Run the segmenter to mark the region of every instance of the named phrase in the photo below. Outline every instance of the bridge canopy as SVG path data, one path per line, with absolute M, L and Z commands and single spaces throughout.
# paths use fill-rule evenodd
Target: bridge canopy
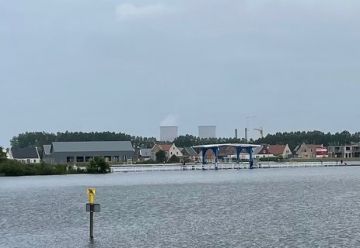
M 208 149 L 215 148 L 226 147 L 224 146 L 232 147 L 251 148 L 255 148 L 260 147 L 260 145 L 248 144 L 242 144 L 230 143 L 228 144 L 211 144 L 203 145 L 193 146 L 193 148 L 203 148 Z

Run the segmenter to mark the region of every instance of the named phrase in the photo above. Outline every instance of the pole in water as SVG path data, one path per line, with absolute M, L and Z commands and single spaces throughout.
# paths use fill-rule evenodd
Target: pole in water
M 93 236 L 93 211 L 90 211 L 90 238 L 92 241 L 94 237 Z
M 88 200 L 89 201 L 86 205 L 86 211 L 90 213 L 90 240 L 93 240 L 94 238 L 93 232 L 94 226 L 93 228 L 94 222 L 94 212 L 100 212 L 100 204 L 95 204 L 95 200 L 96 190 L 95 188 L 89 188 L 88 190 L 87 188 Z

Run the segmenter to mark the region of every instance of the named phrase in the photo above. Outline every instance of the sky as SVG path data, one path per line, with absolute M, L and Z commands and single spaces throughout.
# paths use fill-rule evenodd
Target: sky
M 123 0 L 0 0 L 0 101 L 2 108 L 0 120 L 0 145 L 9 146 L 9 140 L 20 133 L 28 131 L 107 131 L 124 132 L 134 135 L 159 137 L 159 125 L 178 125 L 180 134 L 190 133 L 196 135 L 198 125 L 217 125 L 217 136 L 233 136 L 235 127 L 243 137 L 243 128 L 248 127 L 253 138 L 258 136 L 254 128 L 263 127 L 266 134 L 279 131 L 316 130 L 335 132 L 344 130 L 359 131 L 360 123 L 359 97 L 360 87 L 360 0 L 260 0 Z

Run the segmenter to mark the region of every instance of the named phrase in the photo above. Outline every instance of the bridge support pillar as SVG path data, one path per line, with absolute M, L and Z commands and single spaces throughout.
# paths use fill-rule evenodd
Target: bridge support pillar
M 242 150 L 242 147 L 237 147 L 236 150 L 237 160 L 237 164 L 239 164 L 240 160 L 240 154 Z
M 253 155 L 253 150 L 250 146 L 247 150 L 249 154 L 249 169 L 253 169 L 254 162 Z
M 201 150 L 202 154 L 202 164 L 205 165 L 206 163 L 206 155 L 207 149 L 206 148 L 202 148 Z
M 219 148 L 218 147 L 214 147 L 213 149 L 212 147 L 212 150 L 215 156 L 215 170 L 218 170 L 218 160 Z

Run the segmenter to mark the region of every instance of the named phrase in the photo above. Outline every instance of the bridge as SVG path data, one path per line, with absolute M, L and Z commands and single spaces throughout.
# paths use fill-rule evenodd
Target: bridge
M 197 148 L 201 150 L 202 159 L 202 163 L 206 165 L 206 156 L 205 156 L 207 151 L 210 150 L 214 153 L 215 157 L 215 169 L 217 169 L 219 152 L 221 146 L 222 147 L 234 147 L 236 150 L 237 160 L 238 164 L 240 160 L 240 154 L 242 151 L 246 151 L 249 155 L 249 169 L 253 169 L 254 162 L 253 155 L 253 149 L 259 147 L 260 147 L 260 145 L 246 144 L 207 144 L 209 145 L 205 145 L 193 146 L 193 148 Z

